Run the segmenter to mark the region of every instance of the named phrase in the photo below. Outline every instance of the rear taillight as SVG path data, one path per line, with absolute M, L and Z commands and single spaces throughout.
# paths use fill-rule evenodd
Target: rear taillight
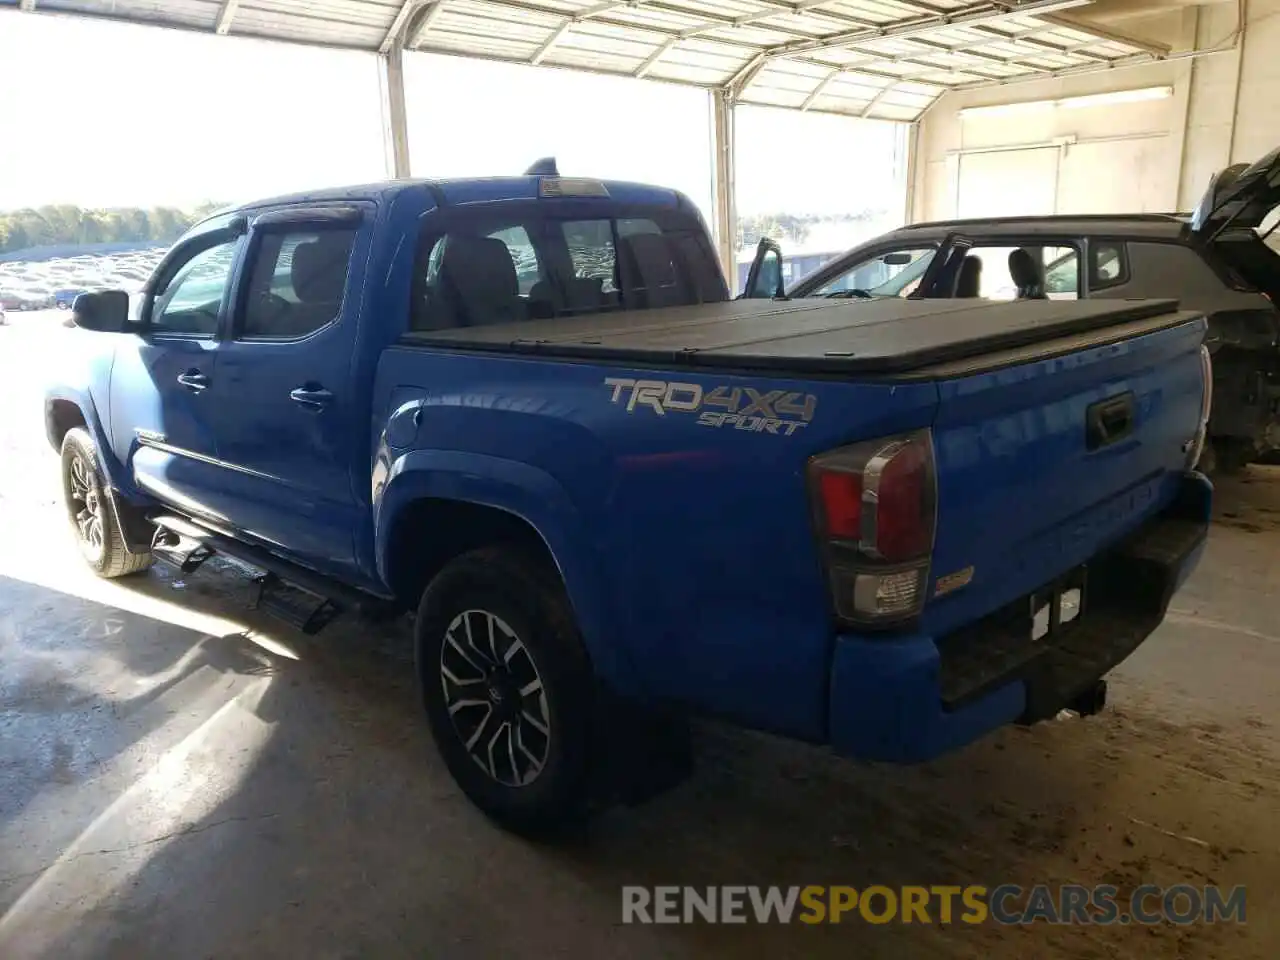
M 1211 414 L 1213 388 L 1214 384 L 1211 355 L 1207 346 L 1201 345 L 1200 350 L 1202 385 L 1202 398 L 1199 423 L 1196 434 L 1186 446 L 1187 454 L 1185 464 L 1188 469 L 1195 469 L 1203 452 L 1207 439 L 1208 422 Z
M 843 620 L 864 624 L 889 624 L 912 618 L 921 611 L 926 593 L 936 520 L 936 476 L 931 435 L 927 430 L 905 435 L 854 444 L 814 457 L 809 464 L 810 488 L 837 616 Z

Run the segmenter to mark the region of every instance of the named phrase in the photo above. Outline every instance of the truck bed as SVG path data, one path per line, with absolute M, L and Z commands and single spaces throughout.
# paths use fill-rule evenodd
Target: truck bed
M 1028 360 L 1024 347 L 1057 343 L 1062 353 L 1083 346 L 1082 335 L 1092 346 L 1188 322 L 1198 315 L 1177 310 L 1176 300 L 1118 300 L 1056 301 L 914 300 L 887 298 L 868 301 L 812 299 L 788 301 L 742 300 L 632 312 L 618 312 L 407 334 L 404 343 L 446 348 L 637 364 L 723 367 L 774 372 L 885 376 L 928 375 L 930 367 L 990 356 L 989 367 Z

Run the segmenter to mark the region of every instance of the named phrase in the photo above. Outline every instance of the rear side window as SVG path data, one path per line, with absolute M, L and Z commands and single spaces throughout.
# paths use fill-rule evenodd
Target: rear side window
M 1121 285 L 1127 281 L 1129 274 L 1128 260 L 1124 243 L 1109 241 L 1091 242 L 1089 253 L 1089 284 L 1091 292 Z
M 250 273 L 239 338 L 250 340 L 290 340 L 305 337 L 334 322 L 341 312 L 355 232 L 352 228 L 265 233 L 258 244 Z
M 726 297 L 718 266 L 701 233 L 692 226 L 670 228 L 649 217 L 533 220 L 466 226 L 422 238 L 413 301 L 412 330 L 436 330 L 611 311 L 692 304 Z

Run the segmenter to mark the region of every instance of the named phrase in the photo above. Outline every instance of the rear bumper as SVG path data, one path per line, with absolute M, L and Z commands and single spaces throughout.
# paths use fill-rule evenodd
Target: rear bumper
M 1170 600 L 1197 564 L 1207 538 L 1211 485 L 1200 473 L 1185 476 L 1175 502 L 1115 547 L 1089 560 L 1085 614 L 1039 642 L 1030 641 L 1028 598 L 948 636 L 891 639 L 839 636 L 834 649 L 829 707 L 829 741 L 838 752 L 862 759 L 904 762 L 921 761 L 958 748 L 1005 724 L 1043 720 L 1095 687 L 1098 680 L 1135 650 L 1162 622 Z

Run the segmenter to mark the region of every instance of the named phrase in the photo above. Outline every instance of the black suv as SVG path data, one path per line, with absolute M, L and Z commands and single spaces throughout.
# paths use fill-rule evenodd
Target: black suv
M 904 227 L 856 248 L 791 285 L 787 297 L 983 297 L 992 299 L 1169 298 L 1207 314 L 1215 383 L 1209 432 L 1215 468 L 1230 472 L 1258 459 L 1275 461 L 1280 450 L 1280 255 L 1280 153 L 1278 149 L 1253 165 L 1241 164 L 1222 170 L 1193 214 L 1026 217 L 925 223 Z M 777 271 L 753 267 L 746 296 L 774 296 Z

